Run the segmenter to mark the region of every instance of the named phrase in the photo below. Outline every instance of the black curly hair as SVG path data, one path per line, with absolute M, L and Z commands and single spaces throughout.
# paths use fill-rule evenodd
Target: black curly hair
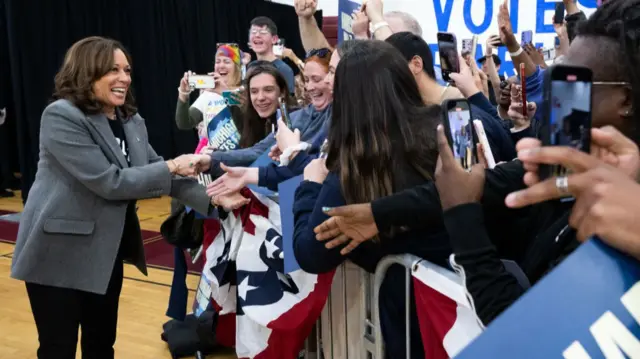
M 604 58 L 609 58 L 615 61 L 607 61 L 611 66 L 605 69 L 599 69 L 607 72 L 610 76 L 610 80 L 624 81 L 629 83 L 632 100 L 632 107 L 628 120 L 633 138 L 636 142 L 640 142 L 640 113 L 639 109 L 640 105 L 640 0 L 613 0 L 605 3 L 585 21 L 578 24 L 577 36 L 607 38 L 618 45 L 617 54 L 604 49 L 598 50 Z

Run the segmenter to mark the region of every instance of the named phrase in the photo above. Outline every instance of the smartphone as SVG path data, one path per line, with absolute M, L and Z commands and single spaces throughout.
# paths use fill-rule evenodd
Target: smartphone
M 482 144 L 483 152 L 489 168 L 492 169 L 496 166 L 495 158 L 494 157 L 487 137 L 484 129 L 482 121 L 478 120 L 473 120 L 473 124 L 480 144 Z
M 450 73 L 459 73 L 460 71 L 459 56 L 457 48 L 457 40 L 455 34 L 443 32 L 439 32 L 437 35 L 438 46 L 438 50 L 440 58 L 441 72 L 444 81 L 451 82 Z
M 476 35 L 475 34 L 472 38 L 471 48 L 470 52 L 471 52 L 470 58 L 475 60 L 476 58 L 476 53 L 478 40 L 478 36 Z
M 554 24 L 558 24 L 561 25 L 564 23 L 565 15 L 565 7 L 564 2 L 560 1 L 556 3 L 555 7 Z
M 236 106 L 241 104 L 237 101 L 235 96 L 232 96 L 232 94 L 236 93 L 236 94 L 244 90 L 244 89 L 243 85 L 241 87 L 235 90 L 231 91 L 223 91 L 222 93 L 222 97 L 224 98 L 227 105 Z
M 544 61 L 549 61 L 554 60 L 555 56 L 555 49 L 546 49 L 543 51 L 543 55 Z
M 528 44 L 532 44 L 533 40 L 533 31 L 531 30 L 526 30 L 528 31 L 523 31 L 521 35 L 521 46 L 523 47 Z
M 280 116 L 288 128 L 292 129 L 292 124 L 290 118 L 288 109 L 283 97 L 278 98 L 279 106 L 279 110 L 278 108 L 279 114 Z
M 463 39 L 462 42 L 462 53 L 469 52 L 467 53 L 471 53 L 472 45 L 472 39 Z
M 192 75 L 188 77 L 188 82 L 191 89 L 211 89 L 215 88 L 215 80 L 213 76 L 209 75 Z
M 274 55 L 278 57 L 282 57 L 284 52 L 285 44 L 285 40 L 281 38 L 279 38 L 273 46 L 273 51 Z
M 570 146 L 585 152 L 589 153 L 591 140 L 592 73 L 589 68 L 561 65 L 553 65 L 544 72 L 544 84 L 543 119 L 540 133 L 543 145 L 550 146 Z M 568 173 L 567 169 L 557 165 L 540 166 L 539 175 L 542 180 L 552 177 L 565 175 Z
M 525 64 L 521 62 L 519 72 L 520 77 L 521 95 L 522 102 L 523 106 L 522 111 L 524 117 L 527 118 L 528 114 L 527 107 L 527 102 L 526 81 Z
M 473 124 L 470 103 L 465 99 L 455 99 L 451 100 L 447 100 L 442 103 L 443 119 L 443 123 L 445 130 L 445 134 L 452 149 L 454 156 L 460 163 L 465 170 L 469 170 L 474 165 L 478 163 L 478 157 L 476 145 L 478 138 Z

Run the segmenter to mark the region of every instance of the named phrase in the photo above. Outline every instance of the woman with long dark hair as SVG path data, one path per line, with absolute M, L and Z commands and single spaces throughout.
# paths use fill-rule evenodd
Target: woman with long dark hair
M 296 192 L 294 208 L 295 221 L 294 250 L 297 261 L 303 270 L 312 273 L 330 272 L 347 258 L 371 274 L 380 259 L 389 254 L 410 253 L 443 265 L 451 252 L 443 226 L 418 231 L 400 228 L 381 234 L 377 240 L 364 243 L 344 257 L 341 252 L 345 244 L 329 248 L 315 238 L 314 228 L 328 218 L 325 209 L 346 204 L 367 202 L 432 180 L 438 154 L 434 129 L 440 121 L 440 106 L 424 106 L 414 78 L 410 72 L 402 55 L 391 45 L 378 41 L 367 41 L 356 44 L 341 60 L 335 73 L 333 115 L 328 135 L 328 156 L 325 163 L 323 159 L 314 160 L 304 170 L 304 180 Z M 395 288 L 404 272 L 401 268 L 392 268 L 388 273 L 381 290 L 381 318 L 385 343 L 400 357 L 404 349 L 404 312 L 404 290 Z M 423 354 L 415 313 L 412 307 L 412 354 Z
M 247 148 L 252 146 L 272 133 L 276 125 L 277 118 L 276 117 L 279 106 L 279 100 L 281 97 L 288 106 L 293 106 L 294 102 L 287 89 L 287 84 L 285 79 L 275 67 L 269 63 L 259 63 L 250 67 L 247 72 L 246 82 L 247 84 L 247 96 L 250 100 L 246 102 L 244 109 L 244 116 L 241 133 L 240 142 L 240 148 Z

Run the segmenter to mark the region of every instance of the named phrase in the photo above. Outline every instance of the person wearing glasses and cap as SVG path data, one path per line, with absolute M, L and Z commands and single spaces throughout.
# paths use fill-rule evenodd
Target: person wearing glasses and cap
M 279 41 L 277 27 L 274 21 L 267 17 L 261 16 L 254 18 L 251 22 L 251 26 L 249 32 L 249 46 L 256 54 L 258 61 L 266 61 L 270 62 L 276 67 L 286 80 L 290 94 L 295 94 L 295 84 L 294 73 L 290 66 L 288 65 L 274 53 L 273 48 Z

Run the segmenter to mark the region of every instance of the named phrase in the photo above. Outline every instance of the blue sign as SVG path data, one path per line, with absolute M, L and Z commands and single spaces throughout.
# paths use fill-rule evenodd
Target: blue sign
M 269 150 L 267 150 L 255 161 L 249 167 L 254 168 L 265 167 L 274 162 L 269 156 Z M 277 194 L 265 187 L 261 187 L 256 185 L 251 184 L 246 187 L 255 192 L 266 196 L 272 199 L 272 200 L 276 200 Z
M 507 359 L 548 358 L 580 359 L 591 358 L 640 358 L 640 262 L 608 246 L 597 239 L 592 239 L 581 246 L 555 269 L 490 324 L 486 331 L 467 347 L 456 359 L 477 358 Z
M 413 0 L 389 0 L 384 3 L 385 11 L 401 11 L 406 12 L 414 16 L 422 27 L 423 37 L 430 47 L 435 60 L 438 55 L 438 49 L 436 36 L 437 32 L 451 32 L 456 34 L 459 42 L 463 39 L 470 39 L 474 35 L 479 35 L 479 40 L 476 50 L 477 57 L 483 57 L 485 42 L 490 35 L 498 34 L 497 14 L 499 6 L 504 0 L 427 0 L 418 2 Z M 508 0 L 508 4 L 513 32 L 518 39 L 521 32 L 527 30 L 532 30 L 534 34 L 534 42 L 537 47 L 553 48 L 555 35 L 552 18 L 555 10 L 555 3 L 561 0 Z M 352 20 L 351 14 L 360 7 L 362 0 L 339 0 L 338 16 L 339 30 L 338 37 L 339 41 L 353 38 L 351 27 Z M 508 77 L 515 75 L 513 64 L 505 46 L 495 50 L 501 61 L 501 67 L 499 73 Z M 597 8 L 596 0 L 574 0 L 588 17 Z
M 282 235 L 282 239 L 284 259 L 284 273 L 288 274 L 299 269 L 301 269 L 295 257 L 293 246 L 294 224 L 293 206 L 295 201 L 295 193 L 300 184 L 303 180 L 303 175 L 299 175 L 282 182 L 278 185 L 280 211 L 281 215 Z
M 352 23 L 352 19 L 351 14 L 360 8 L 360 3 L 349 0 L 339 0 L 338 32 L 338 42 L 349 40 L 354 38 L 351 25 Z

